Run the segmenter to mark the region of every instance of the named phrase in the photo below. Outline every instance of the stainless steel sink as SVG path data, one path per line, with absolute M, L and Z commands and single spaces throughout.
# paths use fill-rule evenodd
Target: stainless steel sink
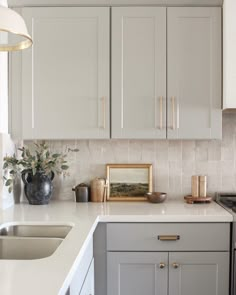
M 0 228 L 0 236 L 24 237 L 38 237 L 59 238 L 64 239 L 67 235 L 71 229 L 72 227 L 68 225 L 37 225 L 19 224 L 16 224 L 12 225 L 7 225 Z
M 10 223 L 0 226 L 0 259 L 17 260 L 27 260 L 44 258 L 52 255 L 63 241 L 64 239 L 72 228 L 72 226 L 68 225 L 35 224 L 8 224 Z
M 52 255 L 64 239 L 56 238 L 39 238 L 5 237 L 0 237 L 0 259 L 17 260 L 28 260 L 44 258 Z

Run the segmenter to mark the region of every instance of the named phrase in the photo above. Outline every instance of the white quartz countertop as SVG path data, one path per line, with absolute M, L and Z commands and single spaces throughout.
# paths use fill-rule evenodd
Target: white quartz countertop
M 74 225 L 72 229 L 58 248 L 50 257 L 34 260 L 0 260 L 0 294 L 5 295 L 51 295 L 64 294 L 69 286 L 75 271 L 87 246 L 88 241 L 92 236 L 98 222 L 230 222 L 233 220 L 232 215 L 217 204 L 213 202 L 209 204 L 196 204 L 190 205 L 180 201 L 167 201 L 161 204 L 154 204 L 142 202 L 79 203 L 58 201 L 52 202 L 48 205 L 38 206 L 34 206 L 27 204 L 20 204 L 0 212 L 0 226 L 8 222 L 35 224 L 41 223 L 54 224 L 69 224 Z

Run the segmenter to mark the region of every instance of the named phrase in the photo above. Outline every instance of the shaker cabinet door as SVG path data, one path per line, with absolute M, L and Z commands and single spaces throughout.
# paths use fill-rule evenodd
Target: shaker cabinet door
M 167 8 L 167 76 L 168 82 L 167 93 L 168 115 L 168 122 L 167 137 L 170 139 L 178 138 L 183 139 L 210 139 L 221 138 L 222 134 L 221 88 L 221 7 L 191 7 Z
M 115 252 L 107 252 L 107 295 L 167 295 L 168 273 L 168 253 L 160 252 Z
M 114 7 L 112 10 L 112 73 L 112 133 L 111 131 L 112 138 L 166 138 L 166 8 L 162 7 Z
M 229 252 L 169 252 L 169 295 L 224 295 L 228 294 L 229 286 Z
M 22 109 L 23 139 L 59 139 L 82 138 L 109 138 L 110 134 L 109 127 L 109 55 L 109 7 L 104 7 L 37 7 L 23 9 L 23 15 L 34 41 L 33 47 L 22 53 Z
M 84 283 L 80 292 L 79 295 L 95 295 L 94 290 L 94 259 L 93 259 L 90 266 L 84 282 Z

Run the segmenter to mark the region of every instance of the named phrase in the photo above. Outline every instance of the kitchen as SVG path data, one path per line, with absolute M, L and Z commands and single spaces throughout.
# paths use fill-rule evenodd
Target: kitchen
M 21 52 L 10 53 L 9 106 L 9 132 L 11 136 L 2 134 L 2 156 L 13 151 L 15 142 L 20 146 L 33 140 L 46 139 L 51 149 L 62 152 L 69 148 L 79 149 L 79 153 L 71 153 L 68 157 L 70 176 L 63 179 L 59 177 L 54 180 L 54 189 L 52 201 L 48 206 L 33 208 L 25 203 L 13 206 L 13 197 L 9 196 L 5 187 L 2 201 L 2 221 L 28 221 L 75 222 L 77 209 L 79 216 L 90 212 L 89 224 L 93 230 L 98 218 L 104 215 L 103 222 L 169 222 L 188 222 L 197 222 L 188 216 L 199 215 L 199 222 L 229 222 L 233 219 L 224 212 L 217 211 L 215 203 L 192 205 L 187 212 L 183 197 L 191 192 L 191 175 L 208 175 L 208 193 L 212 196 L 217 192 L 236 192 L 235 167 L 235 114 L 224 112 L 222 117 L 221 100 L 221 11 L 222 1 L 216 0 L 202 1 L 130 1 L 130 7 L 122 7 L 125 1 L 70 1 L 70 6 L 83 5 L 92 7 L 54 7 L 64 5 L 63 1 L 29 1 L 9 1 L 9 5 L 22 13 L 34 43 L 34 51 L 27 49 Z M 151 163 L 153 167 L 153 191 L 165 191 L 169 198 L 159 207 L 149 204 L 124 202 L 122 207 L 119 203 L 95 204 L 77 204 L 73 202 L 74 194 L 71 189 L 75 185 L 83 182 L 88 183 L 96 177 L 106 177 L 105 167 L 107 163 Z M 195 24 L 184 30 L 183 35 L 176 31 L 175 15 L 179 13 L 181 6 L 191 7 L 186 12 L 197 18 L 191 10 L 196 9 L 203 13 L 204 22 L 199 41 L 193 37 L 192 30 L 199 34 Z M 117 24 L 125 13 L 136 21 L 135 25 L 127 23 L 127 30 L 124 34 L 126 45 L 122 60 L 120 45 L 121 27 Z M 60 281 L 68 287 L 72 279 L 73 259 L 73 254 L 64 270 L 55 269 Z M 224 79 L 231 70 L 230 65 L 234 56 L 229 47 L 224 48 L 225 59 Z M 57 255 L 63 255 L 63 249 L 75 234 L 71 231 L 58 249 Z M 46 282 L 42 294 L 56 294 L 61 286 L 47 286 Z M 228 91 L 234 91 L 234 81 L 227 77 Z M 193 54 L 204 48 L 201 52 L 201 63 L 197 60 L 193 60 Z M 5 294 L 15 294 L 10 288 L 20 288 L 20 279 L 16 278 L 19 285 L 11 286 Z M 209 13 L 213 20 L 213 36 L 209 30 Z M 224 100 L 224 108 L 234 108 L 233 102 Z M 64 201 L 70 209 L 62 211 L 61 206 L 57 201 Z M 10 279 L 2 271 L 10 267 L 8 262 L 1 270 L 1 277 Z M 92 37 L 88 39 L 83 30 L 86 23 L 88 31 Z M 83 54 L 89 57 L 89 62 L 85 69 Z M 180 70 L 175 59 L 176 54 L 183 66 Z M 214 219 L 211 205 L 220 215 Z M 223 13 L 235 11 L 225 5 Z M 175 48 L 189 48 L 187 52 L 181 53 Z M 126 216 L 123 220 L 109 215 L 125 215 L 126 211 Z M 94 14 L 99 21 L 99 30 L 93 19 Z M 91 22 L 82 19 L 88 12 Z M 183 43 L 184 34 L 188 34 L 188 42 Z M 56 206 L 64 218 L 57 217 Z M 204 100 L 206 96 L 210 103 L 205 105 Z M 52 21 L 55 14 L 60 21 Z M 175 39 L 176 35 L 180 36 L 181 42 Z M 96 259 L 95 261 L 95 286 L 96 284 Z M 208 12 L 216 9 L 216 15 Z M 181 91 L 182 101 L 177 97 Z M 79 252 L 81 241 L 77 241 Z M 212 216 L 204 219 L 203 214 Z M 53 32 L 55 39 L 49 39 Z M 130 102 L 123 99 L 130 96 Z M 181 84 L 183 76 L 186 84 Z M 11 268 L 18 267 L 13 262 Z M 153 18 L 157 27 L 153 27 Z M 213 44 L 209 46 L 209 37 Z M 228 99 L 228 94 L 224 94 L 224 98 Z M 184 18 L 188 19 L 189 15 L 185 14 Z M 232 35 L 228 40 L 234 41 Z M 191 100 L 190 104 L 186 103 L 187 99 Z M 77 267 L 80 262 L 75 259 Z M 163 211 L 168 215 L 159 214 Z M 82 20 L 83 26 L 78 26 Z M 176 83 L 176 68 L 178 78 Z M 78 33 L 79 39 L 74 38 Z M 221 251 L 224 247 L 215 250 Z M 121 74 L 123 69 L 124 79 Z M 14 138 L 13 144 L 10 137 Z

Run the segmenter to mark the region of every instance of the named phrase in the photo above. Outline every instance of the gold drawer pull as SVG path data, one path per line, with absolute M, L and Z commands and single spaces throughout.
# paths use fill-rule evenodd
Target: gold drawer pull
M 163 241 L 176 241 L 180 239 L 180 236 L 178 235 L 159 235 L 157 236 L 158 240 Z

